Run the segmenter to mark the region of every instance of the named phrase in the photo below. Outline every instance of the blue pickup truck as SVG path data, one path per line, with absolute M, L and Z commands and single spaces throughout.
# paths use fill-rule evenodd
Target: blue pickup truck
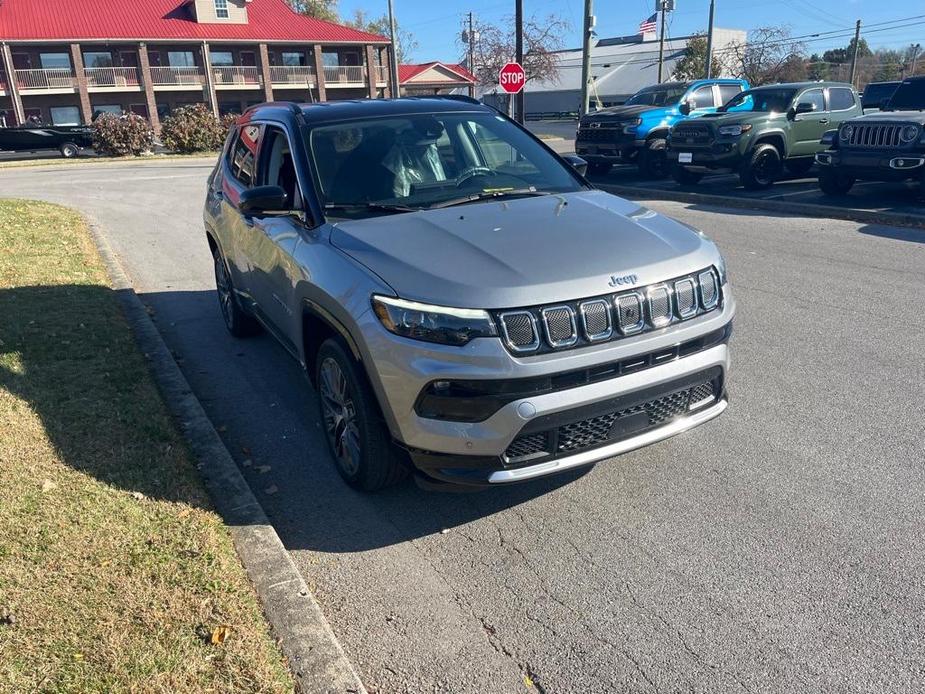
M 587 114 L 580 119 L 576 139 L 576 153 L 588 162 L 590 173 L 605 173 L 616 163 L 636 162 L 644 175 L 655 178 L 667 175 L 668 171 L 665 154 L 667 134 L 672 126 L 681 119 L 694 117 L 714 111 L 739 93 L 749 89 L 749 82 L 737 79 L 713 79 L 684 82 L 669 82 L 644 88 L 635 94 L 622 105 L 608 108 Z

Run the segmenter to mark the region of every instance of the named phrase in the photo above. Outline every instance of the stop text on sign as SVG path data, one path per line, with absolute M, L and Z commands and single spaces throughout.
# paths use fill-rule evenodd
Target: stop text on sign
M 514 61 L 505 65 L 499 72 L 499 85 L 506 93 L 515 94 L 519 92 L 524 88 L 526 80 L 525 72 L 522 66 Z

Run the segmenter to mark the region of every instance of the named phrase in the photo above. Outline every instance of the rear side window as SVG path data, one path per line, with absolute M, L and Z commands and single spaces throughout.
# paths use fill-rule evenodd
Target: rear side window
M 741 85 L 736 84 L 720 84 L 719 87 L 721 98 L 723 104 L 727 103 L 734 97 L 742 91 Z
M 849 89 L 843 88 L 829 88 L 829 111 L 849 110 L 855 106 L 855 101 L 853 93 Z
M 232 175 L 238 182 L 247 187 L 253 186 L 254 180 L 256 159 L 261 129 L 259 125 L 246 125 L 241 127 L 229 151 L 229 165 Z
M 697 89 L 691 97 L 691 105 L 693 109 L 713 108 L 715 104 L 712 86 L 705 86 Z

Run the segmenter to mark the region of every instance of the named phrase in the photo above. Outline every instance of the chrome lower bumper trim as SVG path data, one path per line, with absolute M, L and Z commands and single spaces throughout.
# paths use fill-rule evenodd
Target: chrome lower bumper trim
M 550 474 L 589 464 L 634 450 L 684 432 L 719 416 L 728 407 L 728 401 L 724 399 L 710 407 L 690 414 L 665 425 L 622 441 L 551 461 L 517 469 L 498 471 L 491 474 L 488 479 L 489 484 L 500 484 L 525 480 Z

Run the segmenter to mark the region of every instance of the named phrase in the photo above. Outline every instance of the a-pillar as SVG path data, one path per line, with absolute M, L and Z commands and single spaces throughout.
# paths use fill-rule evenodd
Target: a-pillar
M 265 101 L 270 102 L 274 101 L 274 94 L 272 84 L 272 77 L 270 67 L 270 61 L 268 47 L 264 42 L 259 45 L 259 57 L 261 74 L 262 78 L 264 97 Z
M 313 52 L 315 72 L 315 77 L 318 94 L 318 99 L 321 103 L 326 101 L 326 96 L 325 79 L 322 49 L 322 45 L 313 45 Z
M 83 123 L 88 124 L 92 123 L 93 114 L 88 89 L 87 80 L 82 57 L 82 53 L 79 44 L 70 44 L 70 50 L 72 63 L 75 75 Z
M 146 107 L 148 114 L 148 119 L 152 127 L 156 133 L 160 134 L 160 125 L 152 76 L 151 72 L 149 55 L 145 42 L 138 45 L 138 60 L 141 79 L 145 97 Z
M 23 106 L 19 90 L 13 61 L 9 46 L 4 43 L 0 43 L 0 64 L 7 78 L 7 88 L 9 92 L 13 106 L 13 125 L 19 125 L 24 124 L 25 119 Z

